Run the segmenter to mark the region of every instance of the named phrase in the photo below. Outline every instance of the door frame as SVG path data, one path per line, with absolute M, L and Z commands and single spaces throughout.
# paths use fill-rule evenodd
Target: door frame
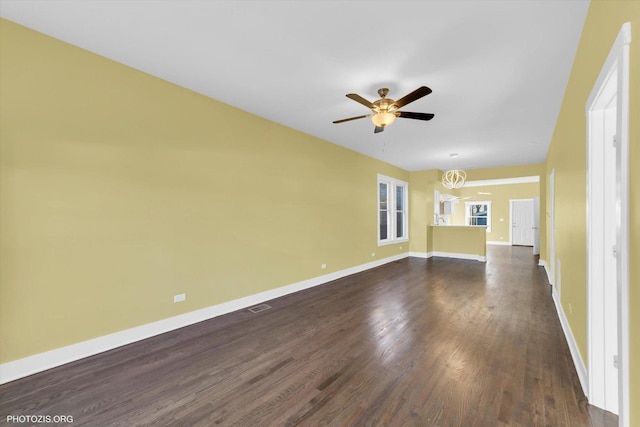
M 555 213 L 555 168 L 553 168 L 550 173 L 549 178 L 549 186 L 550 208 L 549 215 L 550 213 L 549 224 L 549 258 L 547 276 L 553 291 L 555 279 L 556 249 L 556 236 Z
M 533 197 L 534 203 L 534 238 L 533 255 L 540 255 L 540 200 L 539 196 Z
M 590 403 L 600 407 L 603 407 L 603 373 L 605 360 L 599 356 L 603 343 L 603 311 L 596 295 L 602 292 L 602 286 L 595 278 L 598 274 L 602 274 L 597 263 L 598 249 L 597 245 L 602 243 L 597 231 L 602 232 L 602 217 L 597 216 L 598 207 L 602 202 L 604 169 L 599 171 L 594 160 L 598 157 L 598 144 L 604 143 L 602 134 L 597 132 L 594 126 L 597 120 L 596 111 L 600 108 L 603 101 L 603 93 L 611 77 L 615 79 L 615 95 L 617 100 L 616 117 L 616 169 L 615 173 L 616 193 L 616 203 L 619 203 L 619 223 L 616 227 L 617 312 L 618 348 L 618 404 L 619 426 L 629 427 L 629 311 L 628 307 L 629 283 L 629 158 L 628 154 L 629 100 L 629 44 L 631 40 L 631 23 L 624 23 L 619 33 L 586 103 L 587 143 L 587 274 L 588 319 L 587 324 L 589 377 L 587 393 Z

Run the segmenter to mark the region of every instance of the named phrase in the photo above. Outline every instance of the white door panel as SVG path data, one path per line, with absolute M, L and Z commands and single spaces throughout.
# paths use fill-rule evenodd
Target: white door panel
M 533 199 L 528 199 L 526 200 L 511 200 L 511 207 L 512 239 L 512 245 L 533 246 L 534 244 L 535 221 L 534 214 L 534 203 Z

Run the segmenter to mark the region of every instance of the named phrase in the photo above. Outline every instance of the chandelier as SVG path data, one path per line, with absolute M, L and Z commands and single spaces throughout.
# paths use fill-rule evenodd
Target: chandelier
M 450 189 L 457 189 L 462 187 L 465 183 L 466 177 L 466 173 L 462 170 L 458 170 L 452 169 L 454 170 L 449 170 L 444 173 L 442 177 L 442 183 L 445 188 Z

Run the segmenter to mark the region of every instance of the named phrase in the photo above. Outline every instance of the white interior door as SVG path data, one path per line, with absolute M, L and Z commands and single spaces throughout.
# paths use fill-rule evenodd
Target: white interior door
M 511 200 L 511 214 L 512 236 L 512 245 L 530 246 L 534 246 L 534 231 L 535 227 L 534 214 L 534 203 L 533 199 L 528 199 L 524 200 Z

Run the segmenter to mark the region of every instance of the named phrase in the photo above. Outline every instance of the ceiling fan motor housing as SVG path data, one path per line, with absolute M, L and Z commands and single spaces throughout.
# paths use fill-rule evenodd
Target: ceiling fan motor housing
M 392 99 L 384 98 L 382 98 L 378 100 L 373 102 L 374 106 L 376 107 L 374 111 L 377 113 L 382 112 L 392 112 L 397 108 L 394 103 L 396 102 Z

